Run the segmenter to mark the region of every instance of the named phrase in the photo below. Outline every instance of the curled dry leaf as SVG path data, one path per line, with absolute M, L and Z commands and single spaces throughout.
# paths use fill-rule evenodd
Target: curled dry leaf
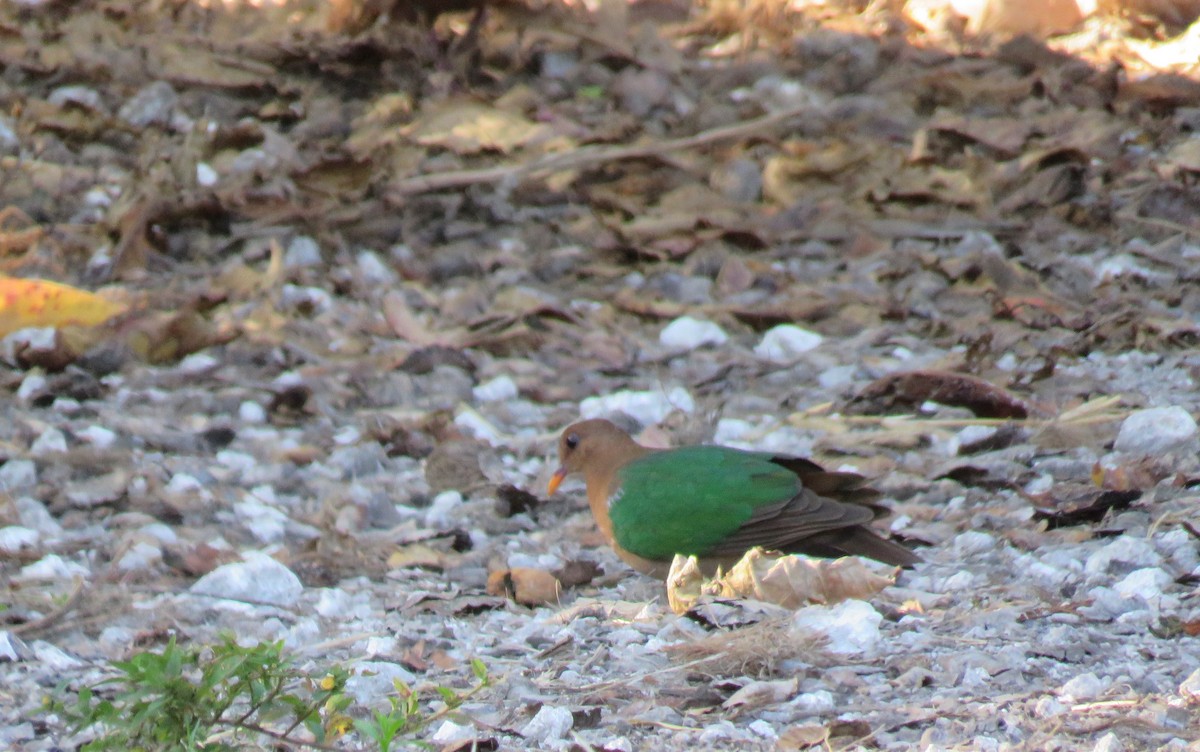
M 780 734 L 775 747 L 776 752 L 796 752 L 814 747 L 824 746 L 830 737 L 830 730 L 828 726 L 823 724 L 802 724 L 787 728 Z
M 705 580 L 695 557 L 675 556 L 667 581 L 669 604 L 675 613 L 685 613 L 704 595 L 725 598 L 749 598 L 789 608 L 797 608 L 812 604 L 828 604 L 850 599 L 865 599 L 894 583 L 897 568 L 888 575 L 876 574 L 858 557 L 845 557 L 834 560 L 819 559 L 798 555 L 769 554 L 757 547 L 747 552 L 728 572 L 710 580 Z
M 760 681 L 754 681 L 740 688 L 723 703 L 723 707 L 727 709 L 751 709 L 786 701 L 790 699 L 797 693 L 799 677 L 795 676 L 787 679 Z
M 123 311 L 125 307 L 95 294 L 66 285 L 44 280 L 0 277 L 0 336 L 5 336 L 22 328 L 33 327 L 93 326 L 104 322 Z
M 977 416 L 988 418 L 1026 418 L 1033 411 L 1029 404 L 1009 391 L 981 379 L 963 374 L 943 371 L 924 370 L 890 374 L 877 380 L 862 390 L 850 403 L 855 412 L 868 413 L 888 412 L 898 408 L 915 408 L 928 401 L 967 408 Z
M 548 571 L 532 568 L 518 568 L 492 572 L 488 578 L 487 591 L 490 595 L 507 597 L 523 605 L 536 606 L 557 604 L 560 598 L 562 587 L 558 579 Z

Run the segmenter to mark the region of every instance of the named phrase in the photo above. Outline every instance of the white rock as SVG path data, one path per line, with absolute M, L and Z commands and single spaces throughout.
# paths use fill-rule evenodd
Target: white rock
M 727 445 L 738 441 L 755 429 L 754 424 L 748 421 L 734 418 L 723 418 L 718 421 L 713 440 L 714 444 Z
M 1076 676 L 1068 681 L 1056 693 L 1065 700 L 1075 702 L 1093 699 L 1101 695 L 1108 687 L 1111 682 L 1106 679 L 1101 679 L 1093 672 L 1087 672 Z
M 1090 575 L 1102 574 L 1107 572 L 1114 561 L 1140 567 L 1160 566 L 1162 560 L 1150 541 L 1124 533 L 1088 556 L 1083 569 Z
M 398 280 L 398 276 L 395 270 L 383 262 L 375 252 L 363 249 L 358 255 L 356 260 L 359 271 L 365 280 L 374 284 L 382 286 L 394 285 Z
M 791 628 L 806 636 L 819 635 L 828 638 L 824 649 L 836 654 L 866 654 L 874 651 L 881 639 L 879 627 L 883 617 L 867 602 L 856 600 L 849 600 L 832 606 L 812 606 L 801 609 L 792 617 Z
M 1099 739 L 1093 748 L 1092 752 L 1124 752 L 1125 746 L 1116 735 L 1115 733 L 1110 731 Z
M 354 664 L 355 674 L 348 679 L 345 686 L 347 693 L 354 697 L 357 702 L 365 706 L 375 707 L 382 698 L 395 694 L 394 681 L 399 680 L 411 686 L 417 681 L 414 675 L 395 662 L 383 661 L 362 661 Z
M 957 536 L 952 543 L 956 559 L 984 553 L 993 550 L 996 546 L 996 539 L 989 534 L 979 531 L 967 531 Z
M 23 401 L 28 401 L 30 398 L 39 393 L 45 388 L 47 381 L 43 374 L 36 372 L 31 372 L 22 381 L 16 392 L 16 396 Z M 22 330 L 9 336 L 8 340 L 13 340 L 31 330 Z M 55 333 L 53 329 L 45 328 L 52 338 Z M 51 340 L 49 347 L 53 347 L 53 338 Z M 50 349 L 47 347 L 35 348 L 33 349 Z
M 137 531 L 148 538 L 156 540 L 163 544 L 169 545 L 178 542 L 178 536 L 173 528 L 163 523 L 155 522 L 143 526 Z
M 858 365 L 841 365 L 829 368 L 821 372 L 818 376 L 817 380 L 819 385 L 825 389 L 837 389 L 851 384 L 858 372 Z
M 78 669 L 86 665 L 83 661 L 70 655 L 56 646 L 46 641 L 36 641 L 29 644 L 36 658 L 47 667 L 59 672 Z
M 460 409 L 454 420 L 454 425 L 468 433 L 472 437 L 484 441 L 493 446 L 501 444 L 503 440 L 498 429 L 477 412 L 471 409 Z
M 350 606 L 351 598 L 347 592 L 339 588 L 321 588 L 317 602 L 314 606 L 314 610 L 321 616 L 329 618 L 344 615 Z
M 472 392 L 474 399 L 478 402 L 495 402 L 511 400 L 517 397 L 519 393 L 518 388 L 514 381 L 507 375 L 501 375 L 473 388 Z
M 667 391 L 662 390 L 646 391 L 619 391 L 608 395 L 586 398 L 580 404 L 580 413 L 583 418 L 594 418 L 621 411 L 646 425 L 659 423 L 675 409 L 685 413 L 692 413 L 695 408 L 694 400 L 685 388 L 676 386 Z
M 1056 699 L 1050 696 L 1042 696 L 1037 700 L 1034 710 L 1034 715 L 1040 718 L 1051 718 L 1063 714 L 1067 709 L 1065 705 Z
M 455 518 L 455 512 L 462 506 L 464 499 L 460 492 L 456 490 L 447 490 L 435 496 L 425 514 L 425 524 L 429 527 L 439 529 L 447 529 L 454 526 Z
M 173 475 L 171 479 L 165 487 L 166 491 L 173 494 L 182 494 L 195 492 L 203 489 L 203 484 L 195 477 L 186 473 L 180 472 Z
M 252 400 L 247 400 L 240 403 L 238 410 L 238 416 L 241 421 L 246 423 L 259 424 L 266 423 L 267 415 L 265 408 L 257 402 Z
M 162 562 L 162 549 L 146 541 L 137 541 L 125 551 L 116 564 L 118 570 L 126 573 L 147 571 L 152 569 Z
M 795 361 L 802 355 L 820 346 L 824 340 L 821 335 L 791 324 L 781 324 L 770 329 L 764 334 L 762 339 L 754 348 L 755 355 L 762 359 L 777 363 L 790 363 Z
M 238 521 L 262 543 L 275 543 L 283 540 L 289 519 L 285 513 L 278 509 L 265 503 L 249 493 L 242 501 L 235 504 L 233 510 L 237 517 Z
M 284 256 L 284 264 L 287 269 L 294 269 L 304 267 L 315 266 L 321 263 L 321 256 L 320 249 L 316 241 L 308 236 L 296 236 L 289 243 Z
M 775 733 L 775 727 L 758 717 L 758 721 L 750 721 L 750 726 L 746 727 L 756 734 L 764 739 L 778 739 L 780 735 Z
M 283 564 L 261 552 L 249 552 L 244 555 L 244 561 L 226 564 L 205 575 L 189 588 L 193 593 L 254 603 L 262 603 L 287 607 L 295 605 L 304 589 L 298 577 Z
M 457 724 L 452 721 L 444 721 L 438 728 L 432 736 L 431 741 L 440 745 L 445 745 L 457 742 L 471 741 L 478 737 L 472 725 L 463 725 Z
M 8 526 L 0 529 L 0 553 L 12 557 L 35 550 L 38 545 L 40 536 L 37 530 L 21 526 Z
M 55 554 L 50 554 L 35 562 L 23 567 L 21 571 L 15 578 L 21 581 L 68 581 L 77 576 L 88 577 L 89 569 L 80 564 L 68 561 Z
M 36 485 L 37 479 L 36 465 L 32 460 L 22 459 L 10 459 L 0 467 L 0 492 L 10 492 L 31 487 Z
M 788 704 L 799 712 L 808 715 L 815 715 L 832 711 L 836 705 L 832 693 L 826 690 L 817 690 L 817 691 L 798 694 Z
M 1172 583 L 1173 579 L 1170 574 L 1159 568 L 1151 567 L 1135 570 L 1113 586 L 1113 590 L 1123 597 L 1128 598 L 1139 597 L 1151 604 L 1163 596 L 1163 589 Z
M 117 438 L 117 434 L 109 429 L 96 425 L 91 425 L 81 430 L 76 433 L 80 440 L 100 449 L 106 449 L 112 447 Z
M 545 744 L 563 739 L 573 726 L 573 716 L 570 710 L 564 707 L 543 705 L 536 715 L 522 728 L 521 735 L 528 740 L 538 743 Z
M 0 663 L 7 662 L 13 662 L 21 660 L 19 646 L 24 649 L 24 644 L 15 636 L 6 630 L 0 632 Z
M 291 284 L 285 284 L 281 290 L 280 301 L 281 305 L 289 309 L 305 309 L 318 314 L 329 310 L 333 305 L 333 298 L 329 292 L 318 287 L 312 286 L 303 286 Z
M 205 162 L 198 162 L 196 165 L 196 183 L 202 187 L 212 187 L 216 185 L 219 179 L 218 173 L 212 166 Z
M 21 497 L 14 503 L 18 512 L 20 525 L 35 529 L 43 536 L 52 538 L 61 535 L 62 527 L 42 502 L 28 497 Z
M 1181 447 L 1194 439 L 1197 433 L 1197 423 L 1190 413 L 1181 407 L 1173 406 L 1139 410 L 1128 416 L 1121 425 L 1114 447 L 1118 451 L 1133 454 L 1155 455 Z
M 718 325 L 712 322 L 687 316 L 681 316 L 670 323 L 660 332 L 659 341 L 663 346 L 673 350 L 690 350 L 709 345 L 722 345 L 728 340 L 728 336 Z
M 177 369 L 184 374 L 201 374 L 216 368 L 220 365 L 221 361 L 215 356 L 207 352 L 199 352 L 188 355 L 179 362 Z
M 30 453 L 35 457 L 45 457 L 49 455 L 65 453 L 68 449 L 65 435 L 57 428 L 50 427 L 43 431 L 33 443 L 30 448 Z
M 1181 697 L 1191 704 L 1196 704 L 1200 703 L 1200 668 L 1197 668 L 1181 683 L 1178 690 Z

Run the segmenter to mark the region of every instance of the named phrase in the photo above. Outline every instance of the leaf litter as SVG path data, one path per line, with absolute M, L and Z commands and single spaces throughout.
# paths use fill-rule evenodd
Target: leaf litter
M 905 4 L 623 3 L 496 2 L 483 13 L 420 2 L 146 3 L 15 4 L 0 11 L 0 59 L 12 74 L 0 92 L 0 271 L 26 285 L 39 278 L 70 286 L 86 312 L 41 319 L 25 298 L 2 312 L 14 329 L 0 348 L 4 427 L 0 440 L 0 572 L 6 580 L 0 670 L 15 693 L 0 717 L 5 742 L 39 750 L 66 743 L 63 730 L 40 720 L 37 698 L 64 676 L 81 685 L 102 675 L 80 659 L 120 660 L 176 631 L 201 642 L 224 628 L 343 660 L 395 661 L 415 676 L 446 683 L 478 656 L 506 681 L 465 708 L 481 743 L 581 749 L 1016 746 L 1092 749 L 1103 731 L 1128 748 L 1181 749 L 1198 733 L 1191 713 L 1196 622 L 1195 423 L 1178 419 L 1113 445 L 1118 429 L 1147 407 L 1197 412 L 1196 184 L 1197 74 L 1183 2 L 1089 16 L 1061 36 L 1006 36 L 1004 15 L 966 18 Z M 603 544 L 576 492 L 565 502 L 540 502 L 556 433 L 595 397 L 663 445 L 710 441 L 809 456 L 871 475 L 891 506 L 890 533 L 920 545 L 924 563 L 877 592 L 857 589 L 799 609 L 755 577 L 677 617 L 662 584 L 629 573 Z M 199 576 L 253 563 L 261 550 L 294 571 L 241 605 L 189 589 Z M 816 344 L 793 358 L 772 358 L 762 341 L 777 324 L 802 327 Z M 664 345 L 661 330 L 686 317 L 725 337 Z M 541 707 L 570 711 L 573 731 L 533 725 Z

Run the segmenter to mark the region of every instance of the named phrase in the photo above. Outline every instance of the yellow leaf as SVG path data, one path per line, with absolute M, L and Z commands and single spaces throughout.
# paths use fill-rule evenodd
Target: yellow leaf
M 22 328 L 35 327 L 95 326 L 124 311 L 124 306 L 89 292 L 66 285 L 43 280 L 0 277 L 0 336 L 5 336 Z

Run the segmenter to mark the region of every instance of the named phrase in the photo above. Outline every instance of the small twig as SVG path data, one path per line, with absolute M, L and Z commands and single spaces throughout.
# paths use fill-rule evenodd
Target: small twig
M 476 169 L 459 170 L 419 175 L 396 181 L 389 188 L 389 195 L 397 197 L 485 183 L 493 183 L 524 178 L 535 175 L 591 167 L 615 161 L 661 156 L 665 153 L 679 151 L 746 136 L 772 128 L 794 117 L 815 111 L 812 102 L 743 122 L 715 128 L 690 136 L 634 145 L 605 146 L 595 145 L 581 147 L 567 152 L 551 154 L 528 162 Z
M 40 618 L 14 627 L 9 630 L 11 633 L 19 635 L 24 633 L 38 630 L 49 626 L 56 622 L 76 606 L 82 594 L 85 580 L 80 576 L 76 576 L 71 591 L 65 601 L 51 612 Z

